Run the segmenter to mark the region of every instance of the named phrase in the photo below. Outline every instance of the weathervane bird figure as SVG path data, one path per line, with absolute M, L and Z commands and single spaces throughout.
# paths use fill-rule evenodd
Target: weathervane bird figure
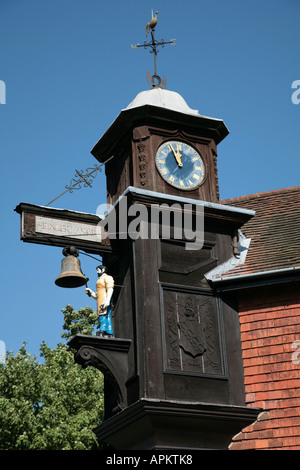
M 157 10 L 154 17 L 153 14 L 153 9 L 152 11 L 152 19 L 147 23 L 146 30 L 146 37 L 148 34 L 150 29 L 153 30 L 154 30 L 157 24 L 157 18 L 158 12 Z

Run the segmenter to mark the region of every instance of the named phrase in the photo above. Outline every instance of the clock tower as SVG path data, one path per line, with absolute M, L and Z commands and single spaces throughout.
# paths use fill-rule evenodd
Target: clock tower
M 218 291 L 210 284 L 211 274 L 216 269 L 225 270 L 235 265 L 240 255 L 238 239 L 239 228 L 253 216 L 253 211 L 220 205 L 217 169 L 217 147 L 228 134 L 228 129 L 221 119 L 207 117 L 190 108 L 180 94 L 165 89 L 165 79 L 161 80 L 156 71 L 157 46 L 168 44 L 154 40 L 154 31 L 157 21 L 157 13 L 147 25 L 146 36 L 151 31 L 152 42 L 134 47 L 151 47 L 154 56 L 155 74 L 148 79 L 153 88 L 140 93 L 119 115 L 92 149 L 92 153 L 99 162 L 105 162 L 108 204 L 111 208 L 103 223 L 108 223 L 112 213 L 119 222 L 114 231 L 108 230 L 110 250 L 100 253 L 110 275 L 115 279 L 113 319 L 114 338 L 80 335 L 73 337 L 68 344 L 76 350 L 75 360 L 84 367 L 95 366 L 105 374 L 105 421 L 95 429 L 99 442 L 107 443 L 116 449 L 135 450 L 143 449 L 172 450 L 227 449 L 233 436 L 255 420 L 260 410 L 246 407 L 238 312 L 234 295 Z M 143 215 L 134 226 L 140 228 L 133 233 L 130 228 L 133 215 L 138 209 Z M 153 232 L 153 207 L 160 212 Z M 178 213 L 185 224 L 178 235 Z M 190 242 L 189 232 L 196 235 L 195 243 Z M 197 239 L 197 231 L 201 232 L 200 243 Z

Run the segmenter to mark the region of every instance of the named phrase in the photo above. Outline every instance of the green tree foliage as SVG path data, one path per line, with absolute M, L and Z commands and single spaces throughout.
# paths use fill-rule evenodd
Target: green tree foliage
M 79 333 L 82 334 L 91 335 L 95 327 L 98 323 L 98 317 L 96 312 L 90 307 L 82 308 L 78 310 L 80 311 L 75 311 L 71 305 L 67 305 L 67 307 L 61 310 L 64 315 L 64 320 L 63 329 L 67 331 L 67 332 L 62 333 L 61 337 L 67 339 L 67 340 Z
M 11 352 L 7 352 L 5 364 L 0 364 L 0 450 L 89 450 L 98 448 L 97 441 L 92 429 L 101 423 L 103 416 L 104 401 L 103 394 L 103 375 L 93 367 L 84 369 L 74 361 L 74 352 L 65 344 L 58 344 L 55 349 L 51 349 L 43 342 L 40 347 L 40 354 L 41 360 L 27 352 L 25 342 L 15 357 Z M 65 322 L 63 328 L 68 331 L 61 336 L 67 338 L 76 333 L 92 334 L 98 316 L 88 307 L 77 312 L 69 305 L 63 310 Z

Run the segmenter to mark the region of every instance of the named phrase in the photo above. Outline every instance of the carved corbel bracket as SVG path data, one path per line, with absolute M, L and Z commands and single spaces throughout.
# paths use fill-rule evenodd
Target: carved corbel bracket
M 104 374 L 105 384 L 105 394 L 109 397 L 109 401 L 106 400 L 105 411 L 106 418 L 127 406 L 127 399 L 126 382 L 128 378 L 128 353 L 131 343 L 130 339 L 101 338 L 97 336 L 83 335 L 78 334 L 71 339 L 67 344 L 76 351 L 74 357 L 76 362 L 84 368 L 91 366 L 96 368 Z

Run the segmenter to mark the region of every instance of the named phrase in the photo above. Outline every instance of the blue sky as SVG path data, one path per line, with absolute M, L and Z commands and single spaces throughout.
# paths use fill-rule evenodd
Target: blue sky
M 0 0 L 0 79 L 6 84 L 6 104 L 0 104 L 1 206 L 2 221 L 1 240 L 1 293 L 0 338 L 15 354 L 26 340 L 29 353 L 36 354 L 42 341 L 54 348 L 61 339 L 63 317 L 60 310 L 70 303 L 76 309 L 92 304 L 82 288 L 69 290 L 56 287 L 54 281 L 60 271 L 61 249 L 24 243 L 19 240 L 20 222 L 14 208 L 21 202 L 44 205 L 61 193 L 73 177 L 75 170 L 93 166 L 97 162 L 89 151 L 117 116 L 140 92 L 149 88 L 145 72 L 153 73 L 153 56 L 143 49 L 131 50 L 131 44 L 145 41 L 145 27 L 151 16 L 151 9 L 159 11 L 156 39 L 176 39 L 176 47 L 167 46 L 158 53 L 158 74 L 167 76 L 167 89 L 180 93 L 190 107 L 207 116 L 223 119 L 231 134 L 219 145 L 218 167 L 221 199 L 299 185 L 300 162 L 300 106 L 292 103 L 292 82 L 300 79 L 299 58 L 300 32 L 299 26 L 300 4 L 298 0 L 206 1 L 152 0 L 104 1 L 96 0 Z M 95 213 L 98 205 L 104 203 L 106 198 L 105 176 L 103 171 L 97 176 L 92 189 L 86 188 L 65 195 L 54 203 L 53 207 Z M 90 279 L 90 286 L 96 281 L 95 260 L 81 255 L 82 270 Z

